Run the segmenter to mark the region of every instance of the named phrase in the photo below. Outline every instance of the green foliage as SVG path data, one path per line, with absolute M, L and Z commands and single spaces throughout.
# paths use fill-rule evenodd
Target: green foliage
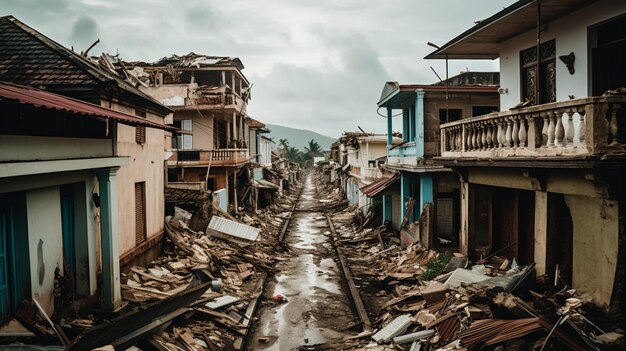
M 425 280 L 432 280 L 441 274 L 442 274 L 443 270 L 451 259 L 451 255 L 447 252 L 445 252 L 440 254 L 427 265 L 428 269 L 423 273 L 422 278 Z
M 265 124 L 271 131 L 268 136 L 276 138 L 275 140 L 279 141 L 277 147 L 280 147 L 280 140 L 284 139 L 289 141 L 289 145 L 303 151 L 304 147 L 308 146 L 308 140 L 314 139 L 322 149 L 330 149 L 331 144 L 336 141 L 336 138 L 332 138 L 309 130 L 292 128 L 271 124 Z

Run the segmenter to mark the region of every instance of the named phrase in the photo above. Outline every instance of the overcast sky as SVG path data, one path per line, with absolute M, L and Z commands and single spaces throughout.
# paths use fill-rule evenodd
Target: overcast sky
M 385 81 L 428 84 L 438 81 L 430 65 L 443 77 L 445 73 L 444 60 L 422 60 L 433 49 L 425 44 L 429 41 L 441 45 L 470 27 L 478 20 L 486 18 L 514 2 L 510 0 L 276 0 L 183 1 L 162 0 L 2 0 L 1 13 L 13 15 L 30 26 L 57 41 L 80 52 L 99 38 L 101 42 L 90 53 L 97 54 L 103 51 L 120 54 L 124 60 L 154 61 L 164 56 L 193 52 L 211 55 L 238 56 L 245 65 L 244 73 L 253 84 L 252 97 L 248 111 L 251 116 L 268 123 L 313 130 L 336 138 L 345 130 L 356 130 L 358 125 L 367 131 L 386 132 L 385 120 L 378 116 L 376 104 Z M 450 76 L 466 69 L 473 71 L 493 71 L 498 69 L 498 61 L 450 61 Z

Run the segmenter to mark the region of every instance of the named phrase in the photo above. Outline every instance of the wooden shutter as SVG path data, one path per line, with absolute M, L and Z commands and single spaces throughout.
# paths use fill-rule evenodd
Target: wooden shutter
M 136 131 L 136 142 L 140 144 L 144 144 L 146 136 L 145 137 L 146 130 L 145 126 L 137 126 L 135 127 Z
M 135 183 L 135 209 L 136 231 L 135 235 L 136 241 L 136 245 L 146 240 L 146 222 L 145 199 L 145 182 Z

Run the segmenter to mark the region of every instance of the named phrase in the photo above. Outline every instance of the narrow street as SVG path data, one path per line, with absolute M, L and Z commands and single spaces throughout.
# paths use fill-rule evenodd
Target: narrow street
M 285 243 L 291 252 L 285 261 L 278 261 L 276 278 L 266 286 L 266 296 L 271 303 L 261 309 L 254 333 L 248 342 L 248 350 L 291 350 L 303 345 L 307 345 L 338 341 L 345 335 L 338 331 L 355 322 L 348 297 L 342 284 L 340 271 L 334 259 L 335 254 L 329 238 L 330 232 L 326 218 L 322 212 L 316 212 L 314 208 L 320 206 L 318 195 L 311 174 L 306 177 L 305 185 L 292 221 L 285 238 Z M 272 297 L 279 293 L 287 298 L 287 302 L 281 303 L 272 301 Z

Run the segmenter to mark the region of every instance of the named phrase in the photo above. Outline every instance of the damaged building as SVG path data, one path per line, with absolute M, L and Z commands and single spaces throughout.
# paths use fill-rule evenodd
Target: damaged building
M 435 158 L 439 165 L 451 168 L 461 176 L 460 248 L 462 252 L 474 258 L 493 252 L 527 263 L 535 262 L 538 275 L 546 275 L 548 281 L 565 283 L 593 296 L 594 303 L 606 309 L 624 307 L 623 283 L 625 278 L 624 225 L 624 125 L 626 98 L 624 94 L 626 83 L 623 61 L 626 50 L 626 3 L 614 1 L 554 1 L 519 1 L 474 26 L 428 55 L 427 59 L 500 59 L 500 104 L 503 111 L 442 124 L 440 130 L 441 156 Z
M 167 180 L 169 185 L 180 183 L 181 187 L 219 192 L 217 196 L 225 198 L 224 202 L 237 208 L 242 194 L 238 192 L 249 180 L 249 170 L 246 166 L 258 156 L 250 153 L 251 149 L 258 150 L 257 135 L 251 136 L 251 119 L 247 114 L 247 104 L 250 98 L 250 83 L 242 72 L 244 66 L 239 58 L 208 56 L 191 53 L 183 56 L 174 55 L 153 63 L 133 62 L 122 64 L 136 72 L 142 91 L 174 110 L 173 125 L 181 130 L 172 136 L 171 144 L 167 146 Z M 255 145 L 249 145 L 252 139 Z
M 421 221 L 430 222 L 420 234 L 416 230 L 403 231 L 403 241 L 407 244 L 420 240 L 426 247 L 431 247 L 439 238 L 448 243 L 459 243 L 458 234 L 460 217 L 459 212 L 460 208 L 459 199 L 460 187 L 457 175 L 449 168 L 434 163 L 433 158 L 441 154 L 439 131 L 440 125 L 449 121 L 461 120 L 499 110 L 498 87 L 498 72 L 464 72 L 445 81 L 432 85 L 385 83 L 378 106 L 387 110 L 387 123 L 388 133 L 392 133 L 393 127 L 402 127 L 402 143 L 395 143 L 390 138 L 387 142 L 387 161 L 384 166 L 387 171 L 397 174 L 397 180 L 389 181 L 381 180 L 380 187 L 370 195 L 382 197 L 384 219 L 392 222 L 395 229 L 400 230 L 403 223 L 414 223 L 424 216 Z M 384 190 L 399 182 L 396 190 Z M 394 125 L 393 118 L 401 118 L 399 125 Z M 434 209 L 428 211 L 427 204 L 434 204 Z
M 47 313 L 51 313 L 60 301 L 54 297 L 55 283 L 63 284 L 63 300 L 72 302 L 93 297 L 100 288 L 102 308 L 112 310 L 120 307 L 120 267 L 154 258 L 159 252 L 164 230 L 163 193 L 164 180 L 163 141 L 170 129 L 165 124 L 172 114 L 169 109 L 109 71 L 57 43 L 11 16 L 0 17 L 0 79 L 2 86 L 1 107 L 3 114 L 0 154 L 2 165 L 0 192 L 1 213 L 0 262 L 3 282 L 0 286 L 0 319 L 8 318 L 22 299 L 31 297 L 39 302 Z

